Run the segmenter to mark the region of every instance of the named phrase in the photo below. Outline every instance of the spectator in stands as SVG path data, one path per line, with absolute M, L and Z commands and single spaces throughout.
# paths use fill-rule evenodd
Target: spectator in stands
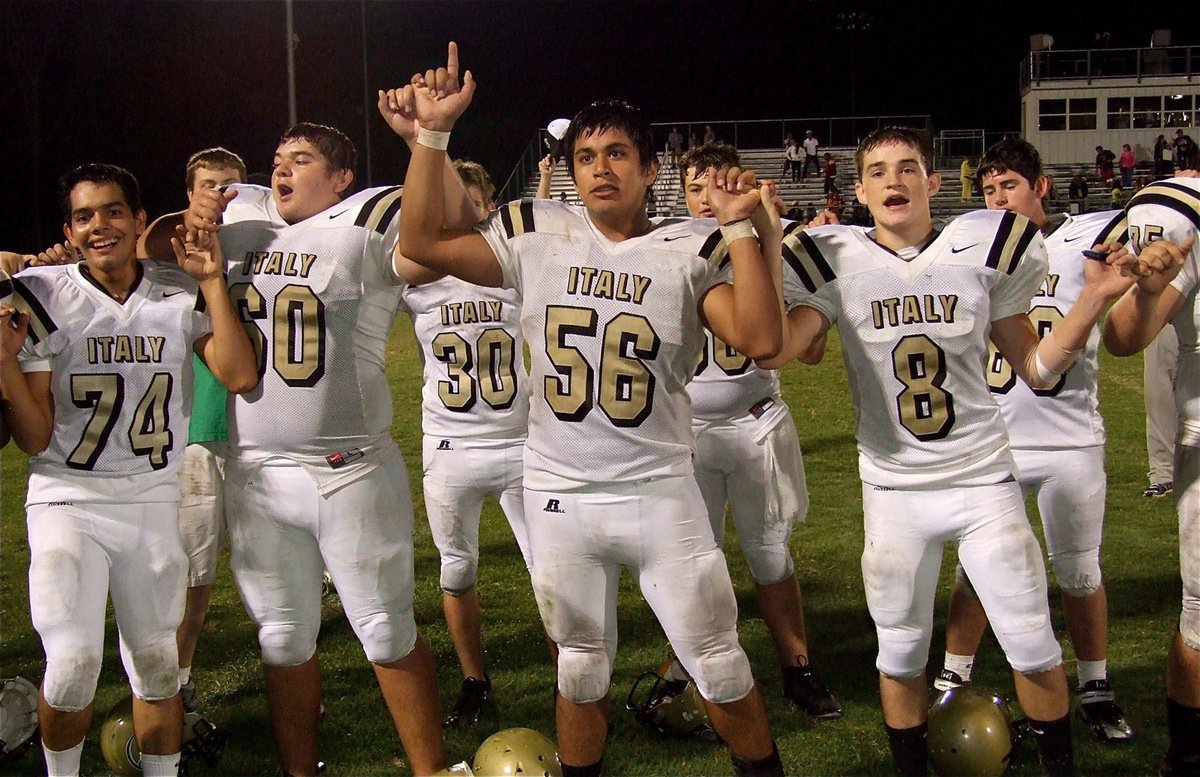
M 969 203 L 972 201 L 973 183 L 973 175 L 970 164 L 969 158 L 964 158 L 960 168 L 960 179 L 961 189 L 960 202 Z
M 1096 148 L 1095 168 L 1097 176 L 1105 187 L 1106 190 L 1111 189 L 1115 177 L 1114 168 L 1115 154 L 1098 144 Z
M 1154 148 L 1154 175 L 1156 179 L 1168 177 L 1173 173 L 1167 158 L 1167 153 L 1170 145 L 1163 134 L 1159 134 L 1156 140 Z
M 809 165 L 811 164 L 815 174 L 820 173 L 820 164 L 818 155 L 819 145 L 818 141 L 811 130 L 806 130 L 803 146 L 805 156 L 803 170 L 801 176 L 802 179 L 806 178 Z
M 689 139 L 688 146 L 689 150 L 695 148 L 700 144 L 699 139 L 695 131 L 691 130 L 689 134 Z
M 1136 158 L 1131 148 L 1130 144 L 1123 144 L 1121 154 L 1118 161 L 1121 177 L 1121 185 L 1123 189 L 1132 189 L 1133 185 L 1133 176 L 1136 165 Z
M 836 160 L 831 153 L 825 153 L 824 158 L 824 193 L 828 196 L 836 191 L 837 165 Z
M 673 127 L 667 138 L 667 147 L 669 155 L 669 163 L 672 165 L 676 164 L 682 152 L 683 141 L 683 137 L 678 128 L 679 127 Z
M 804 213 L 802 204 L 800 200 L 795 200 L 788 209 L 786 217 L 794 221 L 798 221 L 802 220 Z
M 790 135 L 785 148 L 784 173 L 784 177 L 790 169 L 792 182 L 798 181 L 800 177 L 800 172 L 804 162 L 804 153 L 800 147 L 798 141 Z
M 1111 204 L 1114 209 L 1118 209 L 1123 208 L 1126 200 L 1126 195 L 1119 182 L 1114 179 L 1111 183 L 1112 187 L 1110 195 Z
M 1174 141 L 1174 151 L 1173 156 L 1174 166 L 1176 170 L 1189 169 L 1191 156 L 1193 155 L 1195 147 L 1194 141 L 1180 129 L 1176 129 Z
M 1086 200 L 1088 196 L 1088 186 L 1084 174 L 1081 170 L 1072 179 L 1069 185 L 1068 196 L 1071 201 L 1079 204 L 1079 212 L 1086 212 Z
M 568 195 L 565 190 L 560 192 L 559 197 L 560 202 L 564 203 L 568 203 Z
M 705 131 L 703 137 L 703 143 L 712 143 L 716 142 L 717 138 L 711 125 L 705 125 Z

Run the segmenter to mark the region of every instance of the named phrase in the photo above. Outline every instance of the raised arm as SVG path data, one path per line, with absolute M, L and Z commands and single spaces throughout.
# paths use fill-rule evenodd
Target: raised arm
M 537 199 L 548 199 L 550 195 L 552 179 L 555 163 L 553 156 L 547 153 L 538 163 L 539 175 L 539 181 L 535 196 Z
M 435 272 L 454 275 L 477 285 L 498 287 L 503 281 L 502 269 L 494 253 L 483 236 L 473 230 L 446 228 L 444 169 L 448 163 L 445 149 L 449 132 L 470 103 L 475 89 L 475 83 L 469 71 L 465 73 L 460 87 L 457 45 L 452 42 L 449 46 L 447 66 L 414 75 L 411 84 L 398 91 L 400 104 L 411 100 L 420 126 L 405 180 L 404 202 L 398 250 L 414 262 Z
M 753 359 L 766 359 L 778 354 L 782 343 L 781 307 L 775 281 L 752 228 L 750 217 L 763 203 L 753 173 L 732 167 L 719 172 L 710 167 L 707 178 L 707 200 L 722 228 L 731 259 L 734 284 L 719 284 L 706 293 L 700 303 L 701 313 L 709 328 L 731 347 Z
M 4 303 L 0 305 L 0 405 L 8 432 L 21 450 L 30 455 L 39 454 L 47 448 L 51 440 L 54 420 L 50 375 L 50 371 L 22 372 L 18 357 L 28 333 L 29 315 L 18 311 L 12 304 Z
M 1114 261 L 1121 247 L 1118 243 L 1094 248 L 1113 253 L 1107 261 L 1084 260 L 1085 283 L 1079 297 L 1062 320 L 1040 341 L 1028 315 L 1023 313 L 997 320 L 992 324 L 991 339 L 1019 376 L 1031 387 L 1037 389 L 1050 387 L 1075 363 L 1086 345 L 1092 329 L 1110 303 L 1128 290 L 1133 282 Z
M 172 239 L 172 248 L 179 264 L 198 284 L 203 295 L 212 326 L 212 332 L 197 339 L 193 346 L 195 352 L 223 385 L 232 393 L 243 393 L 254 388 L 258 382 L 258 373 L 255 353 L 244 328 L 233 308 L 224 274 L 224 258 L 219 241 L 213 233 L 205 231 L 187 233 L 180 225 L 176 237 Z
M 1129 271 L 1137 277 L 1137 282 L 1112 308 L 1105 321 L 1103 335 L 1106 348 L 1116 356 L 1129 356 L 1144 349 L 1179 309 L 1184 298 L 1170 282 L 1178 273 L 1194 243 L 1193 235 L 1186 238 L 1182 246 L 1166 240 L 1155 241 L 1143 248 L 1136 260 L 1128 263 Z

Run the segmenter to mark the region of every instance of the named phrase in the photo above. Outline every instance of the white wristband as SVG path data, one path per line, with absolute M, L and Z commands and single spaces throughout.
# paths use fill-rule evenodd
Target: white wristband
M 755 238 L 754 230 L 749 218 L 744 218 L 725 225 L 721 225 L 720 230 L 727 245 L 730 245 L 737 240 L 748 237 Z
M 424 128 L 419 128 L 416 143 L 437 150 L 447 150 L 451 133 L 448 131 L 437 131 Z

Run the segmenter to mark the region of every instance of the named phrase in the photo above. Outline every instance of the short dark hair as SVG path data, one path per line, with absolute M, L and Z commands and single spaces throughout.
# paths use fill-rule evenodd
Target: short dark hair
M 318 149 L 328 161 L 331 171 L 349 170 L 354 173 L 357 163 L 357 151 L 352 141 L 340 130 L 330 126 L 307 122 L 301 122 L 286 130 L 279 140 L 279 144 L 298 139 L 306 140 Z
M 880 146 L 895 144 L 906 145 L 918 150 L 926 173 L 931 174 L 935 172 L 933 164 L 933 146 L 931 137 L 926 130 L 907 127 L 885 126 L 878 128 L 867 135 L 860 143 L 855 154 L 855 163 L 858 179 L 862 180 L 864 160 L 867 154 Z
M 613 100 L 594 102 L 579 112 L 572 120 L 563 140 L 562 146 L 569 161 L 572 180 L 574 180 L 574 155 L 575 145 L 579 137 L 611 129 L 623 131 L 629 136 L 639 154 L 643 170 L 648 170 L 657 160 L 651 125 L 640 109 L 623 101 Z
M 245 181 L 247 173 L 244 162 L 240 156 L 222 147 L 213 147 L 196 152 L 188 159 L 186 167 L 186 185 L 189 193 L 193 188 L 197 168 L 203 167 L 211 170 L 229 168 L 237 170 L 241 180 Z
M 1011 171 L 1018 173 L 1033 187 L 1043 174 L 1039 151 L 1025 139 L 1015 138 L 1005 138 L 990 146 L 981 158 L 975 175 L 976 184 L 982 189 L 984 177 L 998 175 Z
M 71 207 L 71 193 L 78 184 L 85 182 L 97 184 L 116 184 L 121 190 L 126 204 L 135 215 L 142 210 L 140 198 L 140 188 L 137 180 L 132 173 L 122 167 L 101 163 L 89 163 L 78 167 L 59 178 L 59 191 L 64 223 L 70 223 Z
M 700 144 L 688 150 L 680 157 L 678 164 L 681 186 L 686 188 L 688 181 L 687 177 L 689 168 L 696 168 L 698 172 L 707 170 L 710 166 L 719 169 L 732 166 L 740 166 L 740 157 L 736 148 L 731 145 L 718 141 Z
M 491 202 L 495 194 L 495 185 L 484 167 L 479 163 L 463 159 L 456 159 L 452 164 L 465 186 L 478 186 L 486 202 Z

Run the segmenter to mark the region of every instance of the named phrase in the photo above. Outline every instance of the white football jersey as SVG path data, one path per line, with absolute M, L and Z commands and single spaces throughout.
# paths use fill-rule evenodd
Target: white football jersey
M 528 425 L 528 381 L 524 361 L 524 340 L 520 330 L 520 304 L 516 292 L 510 289 L 483 288 L 449 276 L 421 286 L 404 286 L 401 303 L 411 313 L 424 364 L 422 396 L 422 425 L 425 436 L 497 439 L 524 439 Z
M 1149 243 L 1163 238 L 1179 245 L 1189 234 L 1198 237 L 1180 271 L 1171 283 L 1185 299 L 1172 321 L 1179 339 L 1179 359 L 1176 383 L 1176 403 L 1182 430 L 1181 443 L 1191 446 L 1200 445 L 1200 299 L 1197 292 L 1200 287 L 1200 179 L 1174 178 L 1151 184 L 1134 195 L 1127 206 L 1130 242 L 1136 252 Z
M 1011 213 L 982 211 L 955 218 L 912 261 L 906 261 L 871 240 L 870 232 L 830 225 L 798 234 L 803 251 L 786 258 L 810 295 L 802 302 L 818 310 L 839 328 L 857 418 L 860 476 L 866 484 L 895 488 L 936 488 L 999 482 L 1012 475 L 1013 467 L 1004 425 L 984 375 L 991 321 L 1027 312 L 1031 297 L 1045 278 L 1047 262 L 1043 240 L 1033 222 Z
M 1093 327 L 1081 357 L 1051 388 L 1034 390 L 1020 379 L 994 346 L 990 348 L 987 374 L 989 385 L 1001 408 L 1008 429 L 1011 446 L 1016 449 L 1071 449 L 1105 444 L 1104 422 L 1098 410 L 1098 353 L 1100 326 Z M 1117 210 L 1070 216 L 1044 239 L 1049 261 L 1049 271 L 1041 287 L 1034 295 L 1029 314 L 1040 337 L 1045 337 L 1066 314 L 1079 297 L 1084 285 L 1084 266 L 1089 260 L 1080 253 L 1098 243 L 1126 242 L 1127 234 L 1124 212 Z
M 691 407 L 685 387 L 694 373 L 704 336 L 697 304 L 708 289 L 729 279 L 728 251 L 714 220 L 658 219 L 646 235 L 614 243 L 592 225 L 583 208 L 545 199 L 506 204 L 478 227 L 503 267 L 504 285 L 520 294 L 522 328 L 531 351 L 529 436 L 525 452 L 525 487 L 560 491 L 592 485 L 629 482 L 652 477 L 691 475 Z
M 260 383 L 254 390 L 231 398 L 229 417 L 229 455 L 249 462 L 282 455 L 305 465 L 324 491 L 361 476 L 376 465 L 375 447 L 390 440 L 391 396 L 384 369 L 386 340 L 399 306 L 401 283 L 394 270 L 393 251 L 398 235 L 401 187 L 372 188 L 350 196 L 326 211 L 289 226 L 279 215 L 269 188 L 235 184 L 239 196 L 229 204 L 220 236 L 227 262 L 231 298 L 247 328 L 259 359 Z
M 692 382 L 688 384 L 695 429 L 699 430 L 708 424 L 727 421 L 745 425 L 757 439 L 763 438 L 789 411 L 781 396 L 778 371 L 760 368 L 752 360 L 729 346 L 710 332 L 706 332 L 698 366 Z M 783 248 L 785 252 L 793 250 L 798 238 L 794 233 L 803 228 L 799 222 L 786 221 Z M 788 310 L 796 304 L 795 298 L 784 298 Z M 783 274 L 793 274 L 791 267 L 785 261 Z M 797 288 L 798 280 L 785 284 L 785 289 Z
M 54 406 L 54 425 L 48 449 L 30 459 L 27 504 L 66 501 L 120 503 L 179 501 L 178 471 L 187 441 L 193 375 L 192 356 L 195 341 L 212 330 L 195 282 L 175 265 L 156 262 L 139 263 L 140 277 L 123 305 L 115 300 L 87 272 L 84 263 L 28 269 L 3 284 L 2 297 L 11 290 L 10 302 L 30 316 L 29 333 L 19 359 L 24 372 L 50 372 Z

